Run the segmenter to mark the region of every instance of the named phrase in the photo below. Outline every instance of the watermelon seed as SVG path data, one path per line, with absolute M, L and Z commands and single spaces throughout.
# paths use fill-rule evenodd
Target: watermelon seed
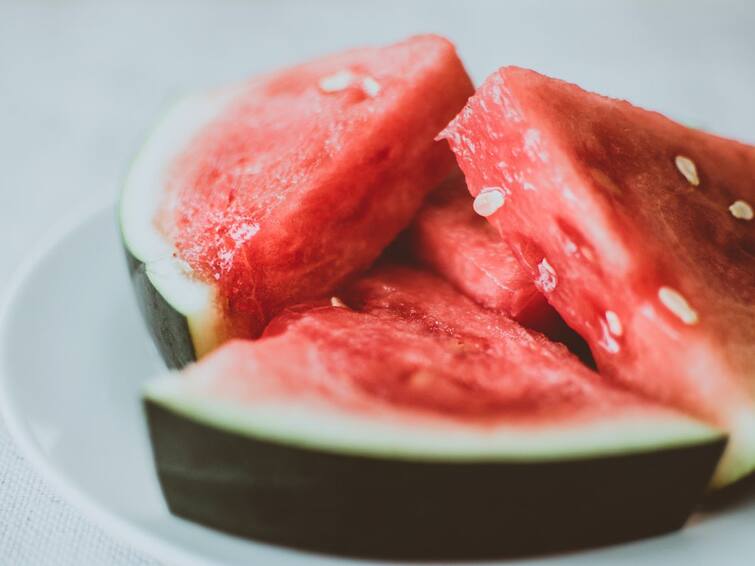
M 605 313 L 605 317 L 610 333 L 616 336 L 621 336 L 623 333 L 623 326 L 619 317 L 614 311 L 608 310 Z
M 339 297 L 333 296 L 332 296 L 330 300 L 330 302 L 332 307 L 341 308 L 349 308 Z
M 554 291 L 557 285 L 557 275 L 555 269 L 550 264 L 546 258 L 543 258 L 538 265 L 538 270 L 539 276 L 535 282 L 536 285 L 542 292 L 547 293 Z
M 322 78 L 319 82 L 319 86 L 321 90 L 327 93 L 337 92 L 346 89 L 352 84 L 354 77 L 352 73 L 346 70 L 342 70 L 330 76 Z
M 373 78 L 369 76 L 363 78 L 361 82 L 362 88 L 366 94 L 367 94 L 371 97 L 375 97 L 380 92 L 381 88 L 380 84 Z
M 680 173 L 684 176 L 691 185 L 698 186 L 700 182 L 695 163 L 689 158 L 678 154 L 675 158 L 675 164 Z
M 738 200 L 729 206 L 729 210 L 734 218 L 750 221 L 755 217 L 755 214 L 751 205 L 743 200 Z
M 616 353 L 620 351 L 620 347 L 618 343 L 614 338 L 609 324 L 608 324 L 602 319 L 599 321 L 602 332 L 602 336 L 599 343 L 604 349 L 610 353 Z
M 480 216 L 487 217 L 494 213 L 504 204 L 505 198 L 504 194 L 498 187 L 486 187 L 481 190 L 479 194 L 475 198 L 473 204 L 474 211 Z
M 663 305 L 683 322 L 688 325 L 695 325 L 698 321 L 698 313 L 692 308 L 683 295 L 671 288 L 663 286 L 658 290 L 658 297 Z

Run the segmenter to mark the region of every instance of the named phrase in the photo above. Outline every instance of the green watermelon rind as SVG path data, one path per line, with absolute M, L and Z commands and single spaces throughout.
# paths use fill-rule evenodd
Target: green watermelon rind
M 170 375 L 148 382 L 144 392 L 145 399 L 184 417 L 230 433 L 313 449 L 357 455 L 407 459 L 472 461 L 487 460 L 552 460 L 566 458 L 589 458 L 597 455 L 624 454 L 716 442 L 724 436 L 720 431 L 676 412 L 633 408 L 624 415 L 608 414 L 597 424 L 595 419 L 587 419 L 573 426 L 564 426 L 555 420 L 552 425 L 490 425 L 486 427 L 467 425 L 460 419 L 435 429 L 432 425 L 392 423 L 382 418 L 341 409 L 335 404 L 320 404 L 287 400 L 272 404 L 256 404 L 251 406 L 212 395 L 193 387 L 190 380 L 176 375 Z
M 162 165 L 175 155 L 175 148 L 204 126 L 221 110 L 237 91 L 236 87 L 228 87 L 201 95 L 187 96 L 173 102 L 163 114 L 132 162 L 122 189 L 118 205 L 118 220 L 121 238 L 139 307 L 155 344 L 168 367 L 178 369 L 197 359 L 198 355 L 209 350 L 221 341 L 222 315 L 215 302 L 215 291 L 213 287 L 192 277 L 185 265 L 173 258 L 173 247 L 156 228 L 154 220 L 163 192 L 160 184 L 163 173 Z
M 369 434 L 354 434 L 355 420 L 343 419 L 339 428 L 318 419 L 291 430 L 290 419 L 300 408 L 294 405 L 277 420 L 236 403 L 221 402 L 191 391 L 186 379 L 173 376 L 156 380 L 147 386 L 144 405 L 158 477 L 168 506 L 173 514 L 222 531 L 266 542 L 314 551 L 375 558 L 404 559 L 462 559 L 512 556 L 577 549 L 628 541 L 681 529 L 703 494 L 727 440 L 719 432 L 683 418 L 675 425 L 664 423 L 631 439 L 606 435 L 606 442 L 579 446 L 576 434 L 556 434 L 537 448 L 520 443 L 516 452 L 493 443 L 487 452 L 451 441 L 440 434 L 426 436 L 422 445 L 410 426 L 396 427 L 405 439 L 376 434 L 357 421 L 356 427 Z M 521 441 L 533 442 L 532 433 L 522 433 Z M 341 436 L 323 433 L 324 427 Z M 478 432 L 479 440 L 490 436 Z

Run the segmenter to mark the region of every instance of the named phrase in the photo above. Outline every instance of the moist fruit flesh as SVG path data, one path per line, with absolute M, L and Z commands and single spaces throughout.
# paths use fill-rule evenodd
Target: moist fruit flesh
M 516 258 L 494 229 L 473 210 L 473 201 L 469 194 L 462 173 L 457 170 L 429 196 L 415 218 L 409 230 L 408 238 L 413 257 L 442 276 L 465 294 L 483 306 L 505 313 L 524 325 L 545 332 L 556 324 L 558 316 L 533 283 L 529 273 L 522 268 Z
M 472 195 L 496 208 L 488 217 L 556 310 L 590 343 L 602 373 L 649 397 L 683 408 L 729 430 L 732 436 L 727 454 L 714 479 L 718 487 L 750 473 L 755 462 L 755 222 L 749 220 L 749 204 L 755 203 L 755 148 L 682 126 L 654 112 L 639 109 L 626 102 L 588 93 L 576 86 L 513 66 L 493 73 L 443 134 L 456 154 Z
M 510 316 L 526 327 L 542 332 L 552 340 L 563 343 L 587 365 L 594 369 L 595 364 L 589 347 L 580 336 L 569 327 L 536 287 L 530 276 L 494 228 L 473 210 L 473 200 L 469 194 L 463 176 L 457 170 L 428 197 L 408 230 L 396 244 L 399 260 L 409 264 L 420 263 L 432 269 L 477 303 Z
M 685 522 L 711 475 L 725 442 L 719 433 L 682 415 L 615 388 L 578 362 L 567 350 L 498 313 L 477 306 L 437 277 L 409 268 L 383 266 L 338 293 L 331 303 L 299 305 L 274 318 L 260 341 L 232 341 L 178 375 L 165 377 L 148 385 L 146 407 L 160 482 L 171 510 L 178 515 L 234 533 L 275 543 L 328 552 L 397 558 L 465 558 L 547 552 L 634 539 L 677 529 Z
M 308 306 L 288 311 L 274 320 L 262 336 L 300 337 L 301 346 L 297 349 L 286 343 L 285 348 L 308 353 L 305 344 L 317 344 L 318 360 L 313 370 L 301 377 L 298 363 L 291 364 L 294 386 L 299 388 L 302 379 L 313 379 L 321 386 L 330 380 L 335 386 L 330 398 L 337 399 L 338 395 L 373 396 L 392 404 L 485 421 L 504 410 L 508 420 L 533 419 L 537 422 L 565 419 L 562 410 L 578 419 L 581 411 L 599 413 L 613 405 L 627 405 L 629 396 L 606 386 L 598 375 L 582 366 L 565 348 L 536 333 L 528 331 L 506 316 L 477 306 L 440 279 L 427 272 L 406 267 L 387 266 L 361 278 L 341 291 L 334 303 L 348 306 L 334 309 L 329 305 L 315 317 Z M 278 352 L 273 353 L 268 342 L 271 357 L 285 365 L 289 360 Z
M 154 338 L 168 364 L 176 368 L 208 352 L 230 337 L 257 337 L 270 317 L 284 306 L 321 295 L 368 267 L 411 220 L 424 198 L 451 170 L 454 158 L 445 145 L 432 139 L 463 105 L 474 89 L 452 45 L 440 36 L 417 36 L 389 47 L 352 50 L 201 95 L 186 98 L 175 105 L 151 135 L 131 168 L 120 202 L 120 224 L 134 284 Z M 172 308 L 178 316 L 166 318 L 159 313 Z
M 441 144 L 433 143 L 433 137 L 471 94 L 471 85 L 451 45 L 440 37 L 419 37 L 389 48 L 356 50 L 251 82 L 238 99 L 192 141 L 173 166 L 165 230 L 173 237 L 179 254 L 201 278 L 216 283 L 231 312 L 254 321 L 248 335 L 257 335 L 268 318 L 283 306 L 330 290 L 350 275 L 367 267 L 410 220 L 427 192 L 449 172 L 453 158 Z M 322 85 L 349 76 L 332 91 Z M 378 85 L 371 92 L 364 84 Z

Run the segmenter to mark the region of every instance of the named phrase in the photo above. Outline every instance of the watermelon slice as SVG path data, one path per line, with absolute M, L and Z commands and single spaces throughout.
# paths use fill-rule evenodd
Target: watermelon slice
M 724 438 L 712 428 L 610 386 L 561 347 L 496 313 L 477 306 L 440 279 L 413 269 L 387 266 L 356 282 L 328 303 L 290 308 L 271 322 L 260 341 L 233 341 L 182 373 L 161 378 L 147 385 L 146 404 L 152 443 L 163 492 L 173 513 L 226 531 L 276 543 L 330 552 L 398 558 L 467 557 L 515 554 L 610 543 L 680 528 L 707 484 L 723 448 Z
M 751 205 L 755 203 L 755 148 L 691 129 L 623 101 L 606 98 L 528 70 L 510 67 L 494 72 L 444 133 L 466 175 L 478 211 L 497 228 L 532 278 L 565 320 L 588 340 L 603 373 L 652 398 L 683 408 L 732 432 L 728 452 L 716 474 L 715 486 L 723 486 L 743 476 L 755 468 L 755 224 Z
M 328 292 L 351 275 L 368 267 L 392 239 L 408 224 L 428 192 L 448 174 L 454 163 L 449 148 L 433 139 L 462 106 L 474 89 L 450 42 L 437 36 L 418 36 L 389 47 L 352 50 L 179 102 L 162 121 L 133 164 L 120 203 L 120 222 L 137 294 L 153 335 L 168 365 L 179 368 L 231 337 L 256 337 L 273 314 L 284 306 Z
M 558 316 L 533 283 L 529 273 L 523 269 L 508 247 L 488 223 L 474 212 L 472 202 L 463 177 L 460 172 L 456 172 L 429 196 L 410 228 L 409 233 L 410 246 L 414 257 L 441 275 L 465 294 L 483 306 L 506 313 L 526 326 L 545 330 Z

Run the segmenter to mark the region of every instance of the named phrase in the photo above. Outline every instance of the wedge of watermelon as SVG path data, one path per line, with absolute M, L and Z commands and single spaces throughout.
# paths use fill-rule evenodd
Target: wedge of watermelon
M 428 197 L 411 226 L 408 234 L 413 256 L 441 275 L 465 294 L 483 306 L 503 312 L 530 328 L 545 329 L 553 324 L 558 316 L 533 283 L 529 273 L 522 268 L 516 258 L 494 229 L 473 211 L 473 203 L 461 172 L 456 172 Z
M 270 323 L 261 341 L 233 341 L 184 372 L 150 382 L 146 392 L 147 413 L 160 483 L 173 513 L 231 532 L 276 543 L 330 552 L 398 558 L 441 558 L 507 555 L 610 543 L 680 528 L 710 478 L 725 441 L 720 433 L 687 417 L 614 388 L 571 356 L 568 351 L 497 313 L 478 307 L 437 277 L 407 268 L 383 267 L 344 290 L 329 303 L 290 308 Z
M 755 228 L 751 204 L 755 202 L 755 148 L 681 126 L 661 116 L 530 71 L 511 67 L 493 73 L 443 134 L 457 155 L 478 210 L 498 229 L 530 275 L 567 322 L 589 340 L 603 373 L 650 397 L 673 404 L 730 430 L 732 442 L 715 478 L 715 486 L 729 484 L 755 468 Z
M 149 139 L 131 169 L 120 203 L 121 229 L 138 295 L 156 342 L 169 366 L 178 367 L 204 354 L 229 337 L 257 337 L 270 317 L 285 305 L 328 292 L 351 275 L 366 268 L 411 220 L 426 194 L 450 172 L 454 158 L 445 145 L 433 139 L 462 106 L 474 89 L 450 42 L 437 36 L 418 36 L 384 49 L 355 49 L 177 103 Z

